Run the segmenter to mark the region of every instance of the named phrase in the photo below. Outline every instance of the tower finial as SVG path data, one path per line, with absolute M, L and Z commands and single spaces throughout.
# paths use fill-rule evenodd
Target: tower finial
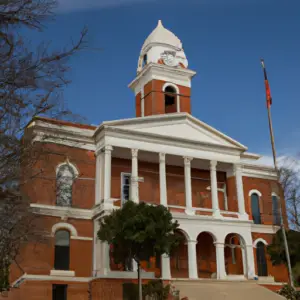
M 162 21 L 160 20 L 158 20 L 158 26 L 163 26 L 162 23 Z

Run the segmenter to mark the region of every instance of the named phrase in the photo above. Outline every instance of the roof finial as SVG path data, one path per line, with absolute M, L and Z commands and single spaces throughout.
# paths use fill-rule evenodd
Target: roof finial
M 160 19 L 158 22 L 158 26 L 163 26 L 162 23 L 162 21 Z

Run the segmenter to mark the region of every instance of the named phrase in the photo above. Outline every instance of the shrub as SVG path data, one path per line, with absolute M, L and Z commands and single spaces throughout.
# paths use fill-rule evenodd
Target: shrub
M 278 294 L 283 296 L 288 300 L 300 300 L 300 293 L 298 292 L 293 288 L 289 285 L 284 285 L 284 286 L 278 293 Z

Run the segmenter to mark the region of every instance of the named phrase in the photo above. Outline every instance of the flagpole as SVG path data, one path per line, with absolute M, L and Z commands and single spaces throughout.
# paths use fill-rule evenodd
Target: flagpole
M 274 166 L 276 173 L 277 177 L 277 181 L 280 182 L 280 171 L 278 167 L 277 160 L 273 129 L 272 122 L 271 109 L 270 109 L 272 102 L 268 81 L 265 68 L 264 61 L 265 60 L 261 59 L 261 63 L 264 71 L 265 81 L 266 90 L 267 104 L 268 117 L 270 136 L 271 141 L 273 158 Z M 280 220 L 280 225 L 284 242 L 285 254 L 287 260 L 287 264 L 289 276 L 290 285 L 294 288 L 293 276 L 292 271 L 290 259 L 289 249 L 286 234 L 283 218 L 282 209 L 282 204 L 279 197 L 278 197 Z

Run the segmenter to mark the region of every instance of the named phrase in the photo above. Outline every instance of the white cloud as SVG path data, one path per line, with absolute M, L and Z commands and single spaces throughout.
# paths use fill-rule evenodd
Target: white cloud
M 154 0 L 58 0 L 58 11 L 63 12 L 67 12 L 81 10 L 89 10 L 97 8 L 104 8 L 114 6 L 120 6 L 132 4 L 143 3 L 151 1 L 156 1 Z
M 277 157 L 277 162 L 279 167 L 283 166 L 294 169 L 295 171 L 300 172 L 300 158 L 293 155 L 284 155 Z M 272 156 L 262 156 L 260 159 L 255 162 L 255 164 L 269 166 L 273 167 L 274 165 Z

